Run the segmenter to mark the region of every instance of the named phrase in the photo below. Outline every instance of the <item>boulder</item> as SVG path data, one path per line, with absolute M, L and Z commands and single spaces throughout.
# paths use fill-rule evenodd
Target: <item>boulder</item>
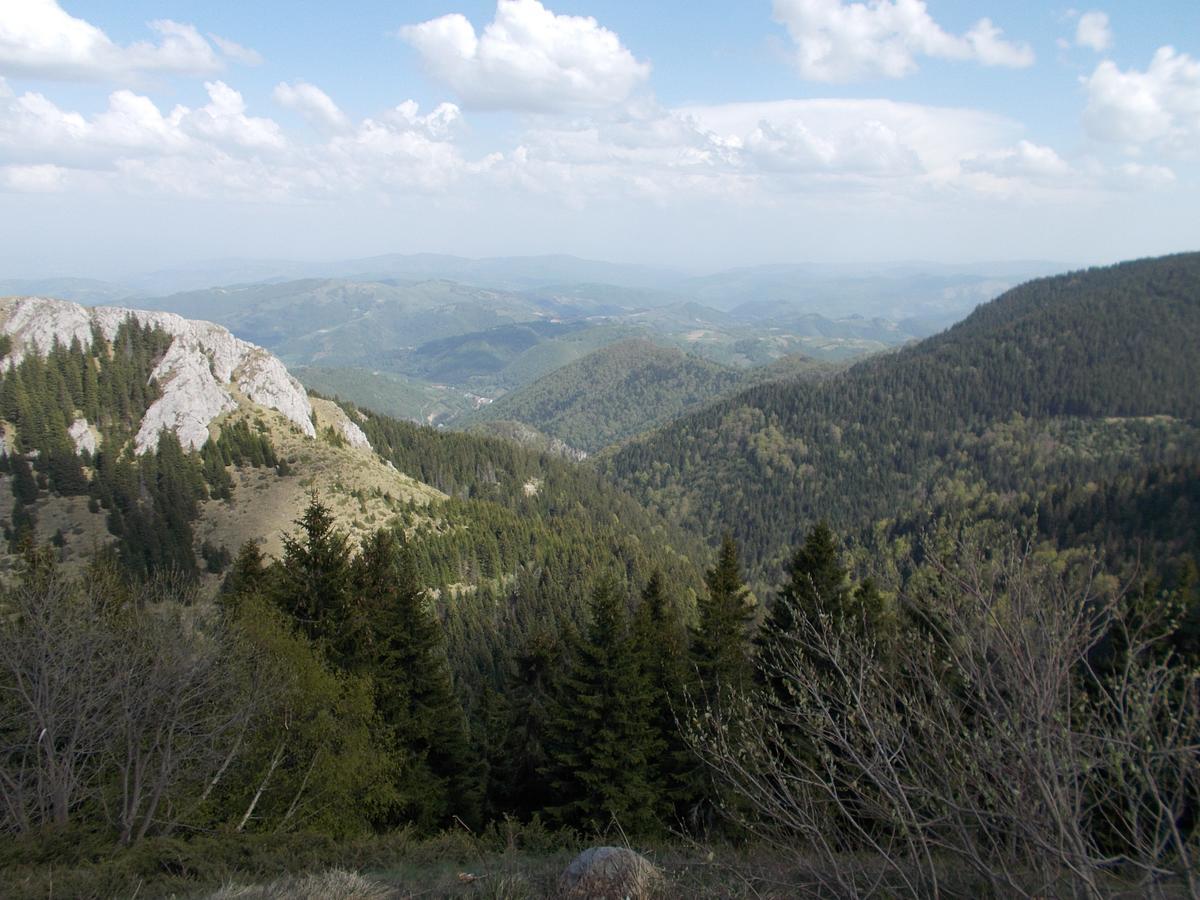
M 559 879 L 558 896 L 572 900 L 644 900 L 661 895 L 663 886 L 662 874 L 656 867 L 641 855 L 627 848 L 615 847 L 594 847 L 581 852 L 566 868 Z

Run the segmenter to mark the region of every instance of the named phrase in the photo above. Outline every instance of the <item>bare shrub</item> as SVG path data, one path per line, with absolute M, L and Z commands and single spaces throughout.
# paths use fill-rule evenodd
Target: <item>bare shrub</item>
M 258 705 L 252 677 L 212 607 L 195 608 L 190 587 L 179 579 L 161 578 L 132 595 L 114 574 L 98 570 L 82 583 L 66 578 L 47 557 L 34 554 L 20 583 L 0 598 L 0 829 L 24 833 L 49 826 L 65 827 L 84 803 L 108 815 L 122 843 L 129 844 L 150 833 L 167 833 L 202 802 L 228 766 Z
M 1132 881 L 1143 894 L 1182 889 L 1196 897 L 1197 834 L 1181 824 L 1200 804 L 1197 681 L 1163 647 L 1170 626 L 1155 616 L 1132 618 L 1118 593 L 1102 590 L 1093 570 L 1060 572 L 1017 544 L 987 549 L 960 543 L 948 558 L 936 554 L 902 600 L 903 628 L 885 645 L 858 623 L 803 616 L 788 639 L 760 666 L 772 683 L 785 685 L 784 699 L 762 692 L 738 696 L 703 719 L 692 717 L 688 738 L 698 753 L 746 804 L 730 810 L 747 829 L 792 855 L 807 878 L 796 889 L 816 895 L 999 896 L 1103 896 Z M 1107 647 L 1107 665 L 1096 665 Z

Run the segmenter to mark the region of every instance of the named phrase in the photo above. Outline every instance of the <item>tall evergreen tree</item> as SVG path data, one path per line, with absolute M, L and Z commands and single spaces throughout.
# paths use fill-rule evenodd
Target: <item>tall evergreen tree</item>
M 838 539 L 826 522 L 821 521 L 809 530 L 803 544 L 796 552 L 789 567 L 789 579 L 776 597 L 762 628 L 762 635 L 770 637 L 785 635 L 793 631 L 801 617 L 823 613 L 842 620 L 848 613 L 847 601 L 851 594 L 847 570 L 841 559 L 841 549 Z
M 327 652 L 339 641 L 344 631 L 347 610 L 350 603 L 351 577 L 349 538 L 337 528 L 331 509 L 314 493 L 303 515 L 296 522 L 300 532 L 283 537 L 284 554 L 274 589 L 274 597 L 279 606 L 294 618 L 310 639 Z
M 687 636 L 678 605 L 667 594 L 661 573 L 655 571 L 645 586 L 633 623 L 633 642 L 638 666 L 646 683 L 651 725 L 662 748 L 653 763 L 654 781 L 660 786 L 662 794 L 661 817 L 669 821 L 680 821 L 688 816 L 697 799 L 695 772 L 698 762 L 684 741 L 678 722 L 686 715 L 687 689 Z
M 654 761 L 663 748 L 651 721 L 648 687 L 639 667 L 630 633 L 625 601 L 613 579 L 606 578 L 596 586 L 591 603 L 591 620 L 585 634 L 575 644 L 568 671 L 556 698 L 553 741 L 549 749 L 550 762 L 546 773 L 558 803 L 549 810 L 555 821 L 602 833 L 615 822 L 628 833 L 647 834 L 662 828 L 654 812 L 662 804 L 662 787 L 655 782 Z
M 382 823 L 393 825 L 411 821 L 426 829 L 447 823 L 452 815 L 468 822 L 476 821 L 480 810 L 480 786 L 462 707 L 453 689 L 442 630 L 416 581 L 412 557 L 390 532 L 381 529 L 368 539 L 353 567 L 354 592 L 362 603 L 344 618 L 343 658 L 351 668 L 369 674 L 375 684 L 375 701 L 380 717 L 390 731 L 398 802 L 395 808 L 382 812 Z
M 542 624 L 535 628 L 513 659 L 511 675 L 505 685 L 511 712 L 502 758 L 493 769 L 493 794 L 499 798 L 494 803 L 525 819 L 550 805 L 552 796 L 544 774 L 548 769 L 550 761 L 547 745 L 550 741 L 553 726 L 554 702 L 562 672 L 564 651 L 560 635 Z
M 691 644 L 691 660 L 698 677 L 700 694 L 709 701 L 714 701 L 722 691 L 740 691 L 749 686 L 752 672 L 749 651 L 749 632 L 754 613 L 747 588 L 742 580 L 738 548 L 732 536 L 727 532 L 722 540 L 715 565 L 704 574 L 707 594 L 698 601 L 698 625 Z
M 256 540 L 248 540 L 242 544 L 221 586 L 220 593 L 223 602 L 231 602 L 236 604 L 236 598 L 249 595 L 264 596 L 267 592 L 269 578 L 262 552 Z

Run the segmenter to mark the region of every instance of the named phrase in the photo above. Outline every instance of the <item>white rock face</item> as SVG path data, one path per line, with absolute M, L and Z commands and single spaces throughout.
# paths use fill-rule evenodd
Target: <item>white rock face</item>
M 175 432 L 186 449 L 198 449 L 209 439 L 208 427 L 217 416 L 236 407 L 233 387 L 252 402 L 280 412 L 309 437 L 315 437 L 310 405 L 305 390 L 276 357 L 256 345 L 237 339 L 226 329 L 212 323 L 188 320 L 171 313 L 104 307 L 90 309 L 73 303 L 39 297 L 0 298 L 0 332 L 12 338 L 12 351 L 0 364 L 19 363 L 28 352 L 47 354 L 56 340 L 67 346 L 76 338 L 85 349 L 91 345 L 94 326 L 108 341 L 114 338 L 121 324 L 131 317 L 140 324 L 160 328 L 175 339 L 152 374 L 163 394 L 147 411 L 135 438 L 135 449 L 140 454 L 157 448 L 159 434 L 164 427 Z
M 368 439 L 362 429 L 346 415 L 345 411 L 338 407 L 332 406 L 331 413 L 336 418 L 335 427 L 340 434 L 350 446 L 369 450 L 373 449 Z
M 74 442 L 77 453 L 81 453 L 85 450 L 94 455 L 98 448 L 98 441 L 88 422 L 85 418 L 79 418 L 74 421 L 68 430 L 68 434 Z

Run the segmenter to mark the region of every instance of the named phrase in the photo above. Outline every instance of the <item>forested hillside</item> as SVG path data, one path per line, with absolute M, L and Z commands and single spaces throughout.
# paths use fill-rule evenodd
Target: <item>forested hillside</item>
M 792 377 L 819 376 L 833 370 L 831 365 L 796 354 L 767 365 L 748 369 L 731 368 L 677 349 L 662 347 L 641 338 L 608 345 L 454 421 L 458 427 L 507 420 L 525 423 L 570 446 L 592 453 L 663 423 L 737 388 Z
M 954 477 L 981 482 L 986 490 L 1049 489 L 1073 471 L 1083 480 L 1116 475 L 1146 461 L 1171 465 L 1196 458 L 1200 373 L 1194 348 L 1200 344 L 1200 254 L 1183 254 L 1037 280 L 1010 291 L 944 333 L 896 353 L 868 360 L 829 380 L 769 383 L 715 404 L 628 445 L 602 464 L 605 471 L 668 516 L 707 536 L 731 529 L 759 573 L 772 573 L 809 523 L 823 517 L 852 532 L 925 504 L 940 477 Z M 1021 439 L 996 447 L 994 430 L 1016 418 Z M 1025 469 L 1018 460 L 1036 452 L 1039 468 Z M 1152 425 L 1123 422 L 1147 417 L 1166 417 Z M 1130 427 L 1148 432 L 1141 438 L 1124 440 Z M 1087 435 L 1062 440 L 1063 431 Z
M 740 372 L 676 350 L 661 348 L 645 340 L 631 340 L 608 346 L 480 409 L 465 421 L 472 422 L 511 419 L 529 423 L 540 430 L 590 453 L 648 428 L 712 398 L 736 384 Z
M 113 335 L 25 354 L 0 379 L 13 567 L 0 591 L 0 775 L 4 780 L 0 889 L 22 896 L 78 893 L 101 878 L 117 894 L 151 878 L 162 895 L 211 880 L 206 853 L 287 854 L 301 839 L 334 852 L 442 829 L 541 848 L 609 837 L 737 841 L 756 835 L 789 860 L 787 889 L 808 878 L 820 897 L 872 885 L 919 898 L 949 878 L 969 897 L 998 884 L 1029 898 L 1092 879 L 1132 886 L 1193 877 L 1197 790 L 1195 665 L 1200 658 L 1200 406 L 1195 395 L 1200 255 L 1137 263 L 1031 283 L 929 342 L 832 373 L 792 359 L 756 377 L 780 377 L 715 403 L 588 465 L 497 437 L 437 430 L 313 396 L 302 423 L 238 397 L 191 449 L 164 429 L 153 452 L 136 453 L 131 430 L 176 382 L 158 383 L 171 335 L 126 318 Z M 728 370 L 635 343 L 577 374 L 575 420 L 594 428 L 625 426 L 585 417 L 584 387 L 616 400 L 632 368 L 644 389 L 726 376 Z M 67 571 L 60 535 L 47 542 L 35 518 L 77 498 L 106 522 L 118 544 Z

